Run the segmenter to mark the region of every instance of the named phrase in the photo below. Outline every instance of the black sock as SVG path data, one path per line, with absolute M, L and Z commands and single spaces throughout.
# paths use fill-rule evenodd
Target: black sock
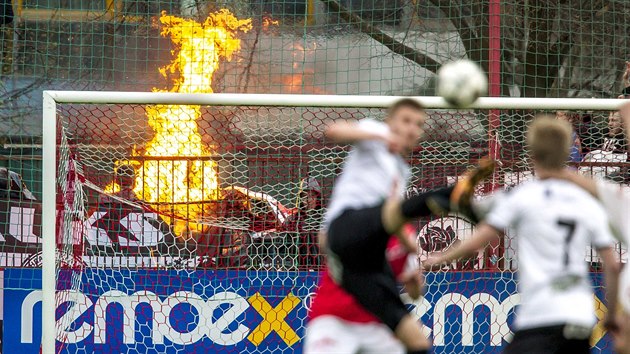
M 430 352 L 427 350 L 407 350 L 407 354 L 427 354 Z
M 401 205 L 401 211 L 404 217 L 409 218 L 415 218 L 423 216 L 429 216 L 433 214 L 433 210 L 429 207 L 428 202 L 430 200 L 435 203 L 437 202 L 446 211 L 450 211 L 449 199 L 454 187 L 448 187 L 420 194 L 403 201 Z

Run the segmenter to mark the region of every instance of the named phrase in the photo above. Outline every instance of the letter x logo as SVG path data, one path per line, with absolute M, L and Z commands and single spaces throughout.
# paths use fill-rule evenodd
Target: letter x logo
M 289 346 L 291 346 L 300 340 L 298 335 L 285 320 L 287 316 L 300 302 L 299 298 L 290 293 L 274 308 L 269 303 L 260 293 L 256 293 L 247 300 L 263 318 L 262 322 L 247 336 L 248 340 L 257 346 L 274 330 L 282 340 Z

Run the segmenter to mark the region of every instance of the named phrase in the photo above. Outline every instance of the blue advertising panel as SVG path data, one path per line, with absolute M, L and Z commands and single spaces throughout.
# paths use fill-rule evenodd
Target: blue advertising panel
M 58 335 L 58 347 L 64 352 L 130 353 L 235 352 L 301 352 L 305 320 L 311 293 L 315 290 L 318 274 L 311 272 L 243 271 L 115 270 L 88 269 L 81 272 L 64 271 L 59 275 L 58 298 L 63 300 L 57 309 L 58 326 L 61 330 Z M 434 342 L 436 353 L 496 353 L 510 339 L 510 328 L 519 299 L 513 274 L 508 272 L 450 272 L 427 274 L 427 292 L 424 298 L 410 305 L 410 310 L 423 321 Z M 6 269 L 4 279 L 4 353 L 38 353 L 41 336 L 41 269 Z M 608 336 L 598 332 L 597 353 L 612 352 Z M 598 299 L 602 297 L 601 276 L 596 274 L 593 278 Z

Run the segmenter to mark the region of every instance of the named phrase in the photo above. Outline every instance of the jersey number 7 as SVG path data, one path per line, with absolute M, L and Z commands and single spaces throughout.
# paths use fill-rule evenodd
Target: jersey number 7
M 576 222 L 573 220 L 561 219 L 557 221 L 558 226 L 562 227 L 567 229 L 567 233 L 564 240 L 564 264 L 565 268 L 569 265 L 569 245 L 574 235 L 576 228 Z

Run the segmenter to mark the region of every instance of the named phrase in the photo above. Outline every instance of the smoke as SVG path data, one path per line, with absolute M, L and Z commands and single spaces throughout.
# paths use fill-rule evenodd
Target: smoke
M 326 35 L 302 37 L 274 30 L 257 33 L 253 31 L 243 38 L 243 46 L 238 59 L 222 65 L 221 80 L 216 92 L 231 92 L 297 94 L 376 95 L 434 95 L 434 74 L 416 64 L 391 52 L 381 44 L 364 35 L 356 33 L 336 33 L 332 36 Z M 338 119 L 356 119 L 383 116 L 378 110 L 292 109 L 276 108 L 236 113 L 239 130 L 251 140 L 257 140 L 317 133 L 319 124 Z M 476 115 L 470 112 L 431 112 L 426 139 L 459 141 L 480 139 L 486 134 Z M 464 49 L 445 33 L 425 33 L 421 35 L 407 34 L 406 44 L 425 49 L 437 59 L 464 55 Z M 300 116 L 315 121 L 306 125 L 300 120 Z

